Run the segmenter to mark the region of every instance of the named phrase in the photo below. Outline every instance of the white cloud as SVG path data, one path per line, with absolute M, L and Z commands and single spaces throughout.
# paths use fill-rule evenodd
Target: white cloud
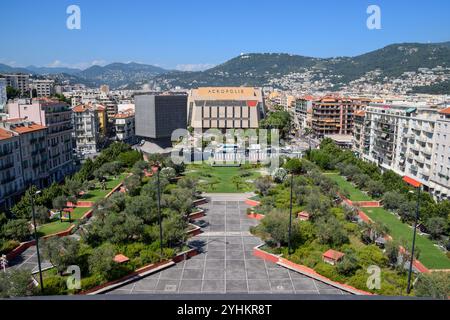
M 179 64 L 176 66 L 176 70 L 185 71 L 203 71 L 207 69 L 211 68 L 215 66 L 214 64 L 204 63 L 206 64 Z
M 95 60 L 88 62 L 69 63 L 65 63 L 59 60 L 56 60 L 47 65 L 47 67 L 61 67 L 72 68 L 81 69 L 83 70 L 95 65 L 103 66 L 107 64 L 107 60 L 98 59 L 100 60 Z

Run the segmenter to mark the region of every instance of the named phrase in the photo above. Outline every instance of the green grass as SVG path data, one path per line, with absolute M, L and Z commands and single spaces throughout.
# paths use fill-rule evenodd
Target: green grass
M 85 208 L 77 207 L 79 208 L 75 208 L 71 215 L 72 221 L 72 222 L 65 221 L 61 222 L 59 219 L 55 221 L 48 223 L 38 227 L 38 231 L 42 237 L 43 236 L 44 236 L 67 230 L 74 222 L 80 219 L 84 214 L 90 210 L 90 208 Z
M 338 174 L 330 173 L 332 174 L 326 174 L 327 178 L 328 177 L 337 183 L 341 192 L 343 192 L 348 195 L 350 201 L 370 201 L 373 199 L 372 198 L 357 188 L 351 183 L 345 179 L 345 178 Z
M 200 189 L 205 192 L 222 193 L 235 193 L 252 191 L 255 186 L 251 183 L 245 181 L 247 180 L 254 180 L 261 175 L 256 169 L 244 169 L 240 167 L 213 167 L 208 164 L 192 164 L 187 167 L 186 176 L 196 178 L 200 180 L 199 185 Z M 240 177 L 240 183 L 237 185 L 233 180 L 234 177 Z M 245 173 L 249 173 L 250 175 L 245 177 L 241 176 Z
M 389 229 L 389 234 L 396 240 L 405 239 L 409 244 L 412 241 L 413 231 L 407 224 L 403 223 L 394 215 L 382 208 L 363 208 L 362 210 L 373 220 L 377 222 L 381 222 L 387 225 Z M 419 260 L 428 268 L 433 269 L 450 269 L 450 260 L 440 249 L 433 245 L 432 241 L 426 237 L 417 234 L 416 241 L 417 246 L 420 250 Z
M 106 183 L 106 190 L 102 190 L 99 184 L 98 183 L 96 188 L 92 190 L 89 190 L 88 193 L 84 194 L 79 200 L 86 201 L 90 201 L 95 202 L 102 199 L 115 187 L 122 181 L 124 180 L 127 175 L 126 173 L 123 173 L 115 179 L 109 179 Z
M 40 236 L 44 236 L 64 231 L 68 229 L 72 224 L 73 223 L 67 222 L 61 222 L 58 220 L 53 222 L 45 224 L 39 227 L 38 228 L 38 232 Z
M 55 221 L 42 225 L 38 227 L 38 231 L 42 237 L 44 236 L 64 231 L 68 229 L 74 222 L 80 219 L 84 214 L 90 210 L 90 208 L 83 208 L 79 207 L 74 209 L 73 213 L 71 214 L 72 222 L 65 221 L 60 223 L 60 220 Z M 102 190 L 99 186 L 95 189 L 91 190 L 86 194 L 81 197 L 80 200 L 85 201 L 89 201 L 96 202 L 102 199 L 115 187 L 122 181 L 124 180 L 127 174 L 123 173 L 115 179 L 110 179 L 106 182 L 107 190 Z

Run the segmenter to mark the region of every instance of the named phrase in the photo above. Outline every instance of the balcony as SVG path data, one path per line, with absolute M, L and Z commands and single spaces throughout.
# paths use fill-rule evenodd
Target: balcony
M 432 154 L 432 149 L 428 147 L 422 149 L 421 150 L 424 154 L 429 155 L 431 156 Z

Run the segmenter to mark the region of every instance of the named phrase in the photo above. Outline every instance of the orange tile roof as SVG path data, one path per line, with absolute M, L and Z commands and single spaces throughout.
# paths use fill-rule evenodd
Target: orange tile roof
M 340 260 L 345 254 L 341 252 L 330 249 L 324 253 L 323 256 L 325 258 L 327 258 L 336 261 Z
M 72 109 L 74 113 L 75 112 L 83 112 L 85 111 L 85 107 L 84 105 L 80 105 L 78 106 L 77 106 Z
M 439 113 L 443 114 L 450 115 L 450 107 L 447 107 L 447 108 L 440 110 Z
M 118 263 L 124 263 L 129 261 L 129 258 L 122 254 L 118 254 L 114 257 L 114 261 Z
M 358 116 L 365 116 L 365 113 L 367 113 L 363 110 L 359 110 L 355 112 L 355 115 Z
M 47 127 L 33 123 L 32 124 L 21 126 L 19 126 L 9 129 L 20 134 L 32 132 L 36 131 L 45 130 Z
M 12 138 L 14 136 L 13 133 L 4 129 L 0 128 L 0 140 L 4 140 Z

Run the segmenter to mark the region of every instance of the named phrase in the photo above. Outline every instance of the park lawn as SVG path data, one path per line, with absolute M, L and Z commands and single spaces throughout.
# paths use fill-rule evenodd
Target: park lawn
M 126 178 L 127 174 L 128 173 L 122 173 L 121 175 L 116 178 L 118 179 L 109 179 L 106 183 L 106 190 L 102 190 L 98 183 L 96 188 L 92 190 L 90 190 L 80 198 L 80 200 L 85 201 L 89 201 L 96 202 L 102 199 L 115 187 Z
M 38 227 L 37 231 L 40 235 L 41 236 L 45 236 L 64 231 L 68 229 L 72 224 L 73 223 L 67 222 L 60 222 L 58 219 L 57 221 L 51 222 Z
M 405 239 L 409 244 L 412 241 L 413 231 L 411 227 L 401 221 L 394 215 L 382 208 L 361 208 L 372 220 L 386 224 L 389 229 L 389 234 L 396 240 Z M 417 246 L 420 250 L 419 260 L 429 269 L 450 269 L 450 260 L 440 249 L 435 246 L 431 240 L 424 236 L 417 234 L 416 241 Z
M 86 208 L 78 207 L 76 208 L 75 208 L 71 215 L 72 221 L 70 224 L 68 221 L 63 221 L 62 223 L 59 219 L 55 221 L 48 223 L 38 227 L 38 232 L 42 235 L 40 236 L 44 236 L 67 230 L 74 222 L 80 219 L 87 212 L 92 208 Z
M 325 175 L 337 183 L 341 191 L 346 193 L 349 197 L 349 200 L 354 201 L 370 201 L 373 199 L 372 198 L 357 188 L 351 183 L 345 179 L 345 178 L 338 174 L 331 173 Z
M 81 219 L 82 216 L 92 208 L 88 208 L 78 207 L 76 208 L 74 208 L 74 210 L 71 215 L 71 217 L 73 220 L 77 220 Z
M 247 180 L 254 180 L 261 175 L 256 169 L 243 169 L 240 167 L 213 167 L 208 164 L 192 164 L 187 167 L 186 176 L 199 179 L 199 186 L 201 190 L 205 192 L 224 193 L 235 193 L 252 191 L 255 186 L 251 183 L 245 181 Z M 237 176 L 241 178 L 241 183 L 237 186 L 232 179 Z M 241 177 L 241 176 L 243 172 L 248 172 L 251 174 L 246 177 Z

